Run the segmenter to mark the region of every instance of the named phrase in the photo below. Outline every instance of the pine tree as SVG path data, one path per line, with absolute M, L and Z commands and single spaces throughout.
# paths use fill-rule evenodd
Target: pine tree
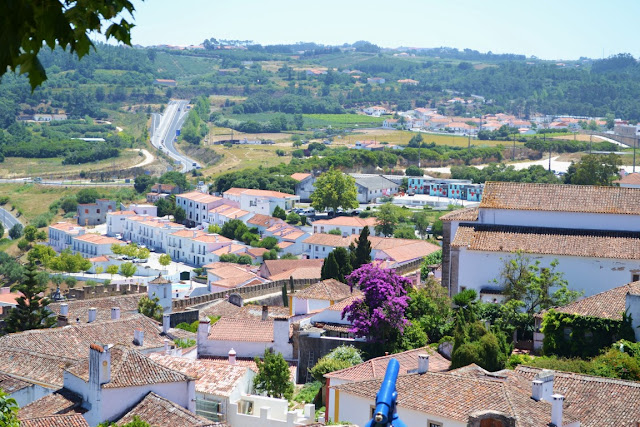
M 335 256 L 332 251 L 324 261 L 321 271 L 321 279 L 323 280 L 330 279 L 334 279 L 339 280 L 340 274 L 340 268 L 336 260 Z
M 357 269 L 363 265 L 371 262 L 371 244 L 368 239 L 369 235 L 369 227 L 365 226 L 362 230 L 358 239 L 358 243 L 355 252 L 355 262 L 352 266 L 353 270 Z
M 266 392 L 269 397 L 283 398 L 290 399 L 294 390 L 294 386 L 290 379 L 290 373 L 288 364 L 281 353 L 275 353 L 270 348 L 265 350 L 262 361 L 257 357 L 254 359 L 257 366 L 258 372 L 254 379 L 254 387 L 258 393 Z
M 17 306 L 12 309 L 6 319 L 6 331 L 10 333 L 34 329 L 51 328 L 56 322 L 55 317 L 51 316 L 51 312 L 47 308 L 50 302 L 47 298 L 38 295 L 46 291 L 46 284 L 40 285 L 37 277 L 38 273 L 35 264 L 31 263 L 26 268 L 24 281 L 16 284 L 11 287 L 12 292 L 19 292 L 24 295 L 16 299 Z

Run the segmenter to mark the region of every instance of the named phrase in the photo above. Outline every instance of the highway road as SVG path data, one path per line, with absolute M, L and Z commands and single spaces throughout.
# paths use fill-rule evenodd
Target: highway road
M 7 233 L 15 224 L 23 224 L 7 210 L 3 208 L 0 207 L 0 221 L 4 226 L 5 229 Z M 1 235 L 0 238 L 2 237 Z
M 180 129 L 186 119 L 188 111 L 187 109 L 188 101 L 184 100 L 171 100 L 165 109 L 163 114 L 154 113 L 152 116 L 151 135 L 151 142 L 154 147 L 165 153 L 175 160 L 177 166 L 179 165 L 181 172 L 187 172 L 200 166 L 196 161 L 178 152 L 174 145 L 174 141 L 176 136 L 176 131 Z

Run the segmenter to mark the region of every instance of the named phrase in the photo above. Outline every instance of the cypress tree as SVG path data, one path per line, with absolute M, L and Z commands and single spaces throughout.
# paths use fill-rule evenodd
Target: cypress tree
M 330 279 L 334 279 L 338 280 L 340 273 L 340 269 L 333 252 L 332 251 L 324 261 L 321 271 L 321 279 L 323 280 Z
M 371 244 L 368 239 L 369 235 L 369 227 L 365 226 L 362 230 L 358 239 L 358 243 L 355 252 L 355 262 L 352 266 L 354 270 L 357 269 L 363 265 L 371 262 Z

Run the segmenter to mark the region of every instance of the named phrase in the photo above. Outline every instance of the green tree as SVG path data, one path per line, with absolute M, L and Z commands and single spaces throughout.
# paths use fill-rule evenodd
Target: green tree
M 118 273 L 119 269 L 118 265 L 113 264 L 106 267 L 106 273 L 110 274 L 112 279 L 113 277 L 113 275 Z
M 56 253 L 54 249 L 49 246 L 44 245 L 40 244 L 35 244 L 28 254 L 28 260 L 33 263 L 40 262 L 44 267 L 48 267 L 50 264 L 52 259 L 56 258 Z
M 28 242 L 32 242 L 34 241 L 36 237 L 37 229 L 34 225 L 29 225 L 24 228 L 23 233 L 25 238 Z
M 173 216 L 175 221 L 178 223 L 182 223 L 185 221 L 186 217 L 186 213 L 182 207 L 176 206 L 173 212 Z
M 451 317 L 452 313 L 451 304 L 452 302 L 448 295 L 447 289 L 440 285 L 436 280 L 430 278 L 425 281 L 423 287 L 417 288 L 411 288 L 408 293 L 409 301 L 405 314 L 407 318 L 412 324 L 420 327 L 428 337 L 431 342 L 437 342 L 444 336 L 449 334 L 453 326 Z
M 356 208 L 360 205 L 357 200 L 357 190 L 354 178 L 344 174 L 338 170 L 331 168 L 330 170 L 320 175 L 314 184 L 315 190 L 311 195 L 312 207 L 320 212 L 329 207 L 335 213 L 340 206 L 345 209 Z
M 152 299 L 145 295 L 141 297 L 138 303 L 138 312 L 150 318 L 154 319 L 158 321 L 162 320 L 163 312 L 163 307 L 159 304 L 159 300 L 156 296 Z
M 66 277 L 64 281 L 68 288 L 70 289 L 74 288 L 77 284 L 77 279 L 73 277 L 69 276 L 70 277 Z
M 258 247 L 269 249 L 269 250 L 274 249 L 278 250 L 277 247 L 278 242 L 277 238 L 276 238 L 272 236 L 267 236 L 258 242 Z
M 429 226 L 429 219 L 428 215 L 424 212 L 417 212 L 413 214 L 412 218 L 415 225 L 415 229 L 418 233 L 423 240 L 427 234 L 427 230 Z
M 77 202 L 80 204 L 86 204 L 95 203 L 98 198 L 100 198 L 100 193 L 94 188 L 86 188 L 79 191 L 76 195 Z
M 14 240 L 15 240 L 21 237 L 23 233 L 23 226 L 19 223 L 15 223 L 11 228 L 8 233 L 10 238 Z
M 413 165 L 406 168 L 405 173 L 408 176 L 415 176 L 420 177 L 424 176 L 424 170 L 416 166 L 413 166 Z
M 208 233 L 213 234 L 220 234 L 222 230 L 221 227 L 215 224 L 210 224 L 207 229 Z
M 244 234 L 249 231 L 248 227 L 240 220 L 234 219 L 223 224 L 220 234 L 227 238 L 232 239 L 241 240 Z
M 6 332 L 11 333 L 34 329 L 51 328 L 56 322 L 55 318 L 50 316 L 50 311 L 46 308 L 49 304 L 49 299 L 38 295 L 46 291 L 46 284 L 39 284 L 36 277 L 38 273 L 35 264 L 31 263 L 26 268 L 24 281 L 13 285 L 10 289 L 14 292 L 19 292 L 23 295 L 15 300 L 17 305 L 11 310 L 5 320 L 6 326 Z
M 619 168 L 622 163 L 621 158 L 615 154 L 602 155 L 596 154 L 589 154 L 582 157 L 578 163 L 572 163 L 569 167 L 567 173 L 564 178 L 565 184 L 586 185 L 593 185 L 612 186 L 614 180 L 618 179 L 618 174 Z
M 287 215 L 286 220 L 289 224 L 293 224 L 294 225 L 300 222 L 300 215 L 292 211 Z
M 352 269 L 355 270 L 359 268 L 363 265 L 371 262 L 371 243 L 368 238 L 369 236 L 369 227 L 367 226 L 362 229 L 360 234 L 355 248 L 350 247 L 351 251 L 354 255 L 352 265 Z
M 18 412 L 19 408 L 15 399 L 11 398 L 8 394 L 0 390 L 0 425 L 8 427 L 19 427 L 20 423 L 18 417 Z
M 278 218 L 284 220 L 286 219 L 286 212 L 280 206 L 276 206 L 273 211 L 272 216 L 276 218 Z
M 386 237 L 392 236 L 399 219 L 396 210 L 395 206 L 390 203 L 386 203 L 381 206 L 376 214 L 377 222 L 375 226 L 375 230 L 378 235 L 382 235 Z
M 166 267 L 167 266 L 171 263 L 171 256 L 168 254 L 161 254 L 159 258 L 159 262 L 162 266 Z
M 429 271 L 429 267 L 433 265 L 437 265 L 442 263 L 442 250 L 437 250 L 425 257 L 421 265 L 421 279 L 426 280 L 428 276 Z
M 47 79 L 45 70 L 38 57 L 39 50 L 46 44 L 52 50 L 58 45 L 81 58 L 95 46 L 89 35 L 102 34 L 108 39 L 112 38 L 130 46 L 130 32 L 133 25 L 124 18 L 125 13 L 133 15 L 135 8 L 129 0 L 88 0 L 83 2 L 73 1 L 52 1 L 44 3 L 31 0 L 26 0 L 7 5 L 0 21 L 3 32 L 3 42 L 0 48 L 0 77 L 8 70 L 28 75 L 32 91 Z
M 4 238 L 5 230 L 4 226 L 1 222 L 0 224 L 0 239 Z
M 311 369 L 311 373 L 316 381 L 321 381 L 324 385 L 326 382 L 324 375 L 328 373 L 354 366 L 363 362 L 362 356 L 359 350 L 350 345 L 341 345 L 319 359 L 315 366 Z
M 136 272 L 137 270 L 137 266 L 132 263 L 128 262 L 120 265 L 120 274 L 127 278 L 133 276 Z
M 66 197 L 62 202 L 60 206 L 65 213 L 74 212 L 77 210 L 78 201 L 73 197 Z
M 339 228 L 335 228 L 335 229 L 330 230 L 326 233 L 332 235 L 336 235 L 341 236 L 342 234 L 341 230 Z
M 522 301 L 525 312 L 531 316 L 535 313 L 556 306 L 563 306 L 578 299 L 582 294 L 581 292 L 570 290 L 567 282 L 563 277 L 563 273 L 555 271 L 558 264 L 558 260 L 553 260 L 548 267 L 542 267 L 539 260 L 532 262 L 530 257 L 521 251 L 517 251 L 512 258 L 505 259 L 498 281 L 502 287 L 507 300 L 515 300 Z
M 262 361 L 257 357 L 254 359 L 257 366 L 258 372 L 254 379 L 254 387 L 258 393 L 266 393 L 268 397 L 284 398 L 288 400 L 293 396 L 294 386 L 290 379 L 290 373 L 288 364 L 281 353 L 276 353 L 269 348 L 265 350 Z
M 403 226 L 395 229 L 393 236 L 394 238 L 403 239 L 417 239 L 417 236 L 415 234 L 415 229 L 409 225 L 405 225 Z
M 91 262 L 86 259 L 79 253 L 73 254 L 67 249 L 62 252 L 56 257 L 51 259 L 49 264 L 51 269 L 55 271 L 59 271 L 71 273 L 75 273 L 89 270 L 92 266 Z
M 324 261 L 321 270 L 321 280 L 332 279 L 341 280 L 339 281 L 344 281 L 344 277 L 341 277 L 340 273 L 340 269 L 333 252 L 330 252 L 328 256 Z
M 134 181 L 134 189 L 139 193 L 143 193 L 147 192 L 149 187 L 155 183 L 155 179 L 147 174 L 137 175 Z

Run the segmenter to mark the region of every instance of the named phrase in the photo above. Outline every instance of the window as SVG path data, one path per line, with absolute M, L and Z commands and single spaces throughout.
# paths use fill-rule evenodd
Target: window
M 85 209 L 85 214 L 88 214 L 89 212 L 89 210 L 87 209 Z
M 640 274 L 632 274 L 632 282 L 640 281 Z
M 441 427 L 444 425 L 441 423 L 432 421 L 428 421 L 427 426 L 430 427 Z

